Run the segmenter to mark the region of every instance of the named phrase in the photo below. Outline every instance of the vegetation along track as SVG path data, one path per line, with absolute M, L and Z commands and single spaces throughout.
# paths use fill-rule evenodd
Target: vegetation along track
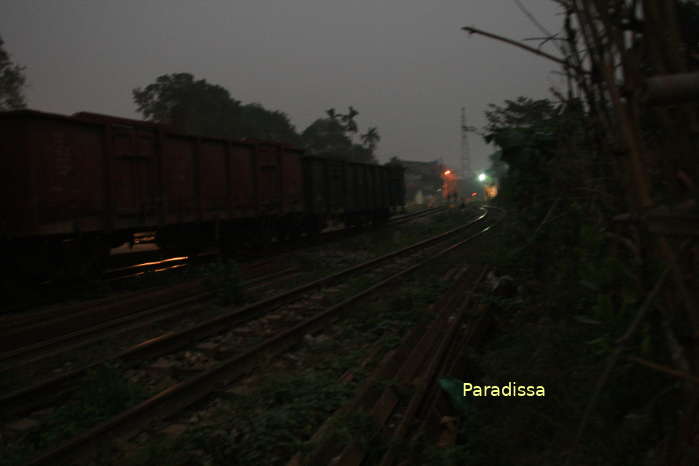
M 172 353 L 197 343 L 200 350 L 215 353 L 214 357 L 208 359 L 196 375 L 187 374 L 182 381 L 166 389 L 137 406 L 77 437 L 73 440 L 37 459 L 34 464 L 50 464 L 73 455 L 91 451 L 99 438 L 123 435 L 139 431 L 151 420 L 170 415 L 204 397 L 217 387 L 238 377 L 254 368 L 260 360 L 283 351 L 292 346 L 305 335 L 321 328 L 362 297 L 369 295 L 434 259 L 450 252 L 455 246 L 444 249 L 439 245 L 486 217 L 485 213 L 468 224 L 403 249 L 271 298 L 244 307 L 228 314 L 198 325 L 186 331 L 158 338 L 132 348 L 118 357 L 124 367 L 135 367 L 134 362 Z M 357 294 L 345 298 L 325 309 L 328 298 L 316 292 L 319 288 L 346 280 L 350 276 L 366 270 L 373 270 L 373 276 L 364 277 L 365 282 L 375 284 Z M 296 300 L 290 305 L 279 307 L 292 298 Z M 377 277 L 376 273 L 389 274 L 388 278 Z M 380 272 L 375 269 L 379 265 L 383 266 Z M 414 263 L 406 268 L 407 261 Z

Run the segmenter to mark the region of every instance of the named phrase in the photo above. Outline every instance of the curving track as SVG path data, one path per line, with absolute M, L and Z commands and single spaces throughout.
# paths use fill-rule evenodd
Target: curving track
M 210 355 L 207 359 L 208 366 L 187 374 L 179 374 L 181 382 L 164 390 L 152 398 L 39 458 L 33 464 L 54 464 L 63 459 L 90 453 L 100 438 L 127 435 L 142 428 L 151 421 L 173 414 L 197 401 L 219 387 L 254 369 L 261 359 L 284 351 L 298 342 L 304 335 L 317 330 L 338 317 L 352 304 L 380 290 L 404 276 L 459 247 L 491 228 L 486 228 L 445 248 L 442 243 L 451 241 L 484 218 L 486 213 L 469 224 L 368 262 L 212 319 L 180 332 L 165 335 L 132 347 L 107 359 L 139 371 L 145 360 L 193 348 L 207 348 Z M 53 401 L 56 394 L 64 395 L 86 370 L 99 364 L 95 363 L 26 389 L 15 392 L 0 399 L 0 408 L 22 412 Z M 329 306 L 328 298 L 320 291 L 332 285 L 336 291 L 350 278 L 361 273 L 369 273 L 369 279 L 374 285 Z M 428 214 L 423 211 L 399 219 L 406 220 Z M 261 333 L 255 331 L 255 327 L 264 327 L 264 341 L 260 342 Z M 252 328 L 253 338 L 245 338 Z

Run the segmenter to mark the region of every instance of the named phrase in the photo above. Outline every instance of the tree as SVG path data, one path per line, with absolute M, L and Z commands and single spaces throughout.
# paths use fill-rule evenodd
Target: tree
M 0 36 L 0 110 L 8 110 L 24 108 L 26 107 L 25 97 L 23 91 L 26 81 L 24 73 L 25 68 L 12 62 L 9 54 L 4 48 L 4 41 Z
M 357 125 L 354 119 L 359 113 L 350 105 L 348 108 L 348 113 L 343 115 L 338 115 L 341 120 L 345 126 L 346 131 L 352 133 L 357 133 L 358 129 Z
M 511 199 L 513 203 L 522 202 L 531 205 L 532 201 L 548 193 L 552 184 L 549 162 L 554 155 L 560 155 L 557 149 L 562 121 L 561 109 L 549 100 L 534 100 L 520 96 L 516 101 L 507 100 L 504 106 L 490 105 L 486 115 L 488 121 L 485 138 L 487 142 L 492 142 L 498 146 L 500 150 L 491 156 L 492 165 L 489 173 L 499 175 L 500 189 L 500 197 Z
M 504 106 L 489 104 L 489 110 L 485 111 L 488 124 L 485 129 L 486 133 L 490 133 L 491 135 L 499 130 L 509 128 L 531 128 L 538 125 L 544 121 L 549 121 L 553 119 L 557 116 L 558 110 L 555 104 L 547 99 L 534 100 L 530 98 L 519 97 L 515 100 L 506 100 Z
M 318 119 L 306 128 L 301 135 L 305 146 L 309 153 L 316 155 L 339 155 L 348 153 L 352 146 L 352 141 L 346 134 L 345 127 L 335 118 L 330 117 Z
M 139 111 L 145 119 L 174 126 L 178 130 L 192 134 L 215 137 L 227 137 L 237 139 L 255 139 L 299 145 L 302 141 L 285 113 L 278 111 L 271 111 L 256 103 L 243 105 L 238 101 L 232 98 L 228 90 L 219 85 L 212 84 L 203 79 L 197 80 L 189 73 L 176 73 L 159 76 L 155 82 L 143 88 L 133 89 L 133 97 Z
M 251 103 L 240 107 L 240 113 L 238 119 L 241 125 L 237 129 L 237 137 L 282 142 L 294 145 L 302 145 L 301 137 L 296 131 L 289 118 L 284 112 L 268 110 L 258 103 Z
M 361 139 L 363 144 L 373 153 L 375 149 L 378 142 L 381 138 L 376 127 L 370 127 L 365 134 L 361 135 Z
M 354 118 L 360 113 L 350 105 L 346 114 L 338 114 L 333 107 L 325 111 L 327 118 L 321 118 L 315 121 L 305 129 L 301 136 L 306 149 L 310 154 L 336 158 L 365 163 L 376 163 L 374 152 L 376 145 L 380 138 L 377 127 L 370 127 L 365 134 L 360 135 L 361 145 L 353 142 L 353 135 L 358 132 L 358 126 Z
M 159 76 L 154 83 L 150 84 L 144 88 L 137 88 L 133 90 L 133 97 L 139 111 L 145 119 L 160 123 L 169 124 L 181 131 L 207 136 L 233 136 L 234 128 L 237 122 L 239 102 L 231 98 L 227 90 L 220 86 L 211 84 L 202 79 L 195 81 L 193 76 L 187 72 Z

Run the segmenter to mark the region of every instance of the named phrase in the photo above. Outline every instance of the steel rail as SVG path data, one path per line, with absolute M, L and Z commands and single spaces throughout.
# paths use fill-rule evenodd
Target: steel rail
M 456 356 L 461 353 L 466 345 L 472 343 L 487 327 L 484 314 L 478 313 L 474 321 L 469 323 L 465 332 L 459 332 L 465 322 L 466 311 L 471 303 L 476 286 L 482 281 L 487 269 L 482 267 L 474 280 L 461 281 L 473 285 L 468 291 L 466 286 L 459 287 L 459 278 L 451 288 L 452 293 L 446 295 L 434 306 L 438 314 L 430 325 L 420 329 L 421 336 L 410 335 L 411 342 L 402 341 L 398 351 L 402 351 L 403 357 L 393 359 L 376 369 L 379 376 L 374 376 L 363 384 L 351 402 L 344 406 L 319 429 L 313 439 L 318 446 L 303 463 L 308 466 L 323 466 L 330 463 L 340 466 L 357 466 L 365 460 L 366 453 L 363 447 L 355 443 L 344 445 L 328 434 L 333 428 L 333 419 L 338 419 L 345 413 L 360 410 L 370 413 L 381 436 L 390 435 L 388 449 L 379 460 L 381 466 L 388 466 L 394 463 L 406 444 L 403 440 L 421 412 L 424 418 L 420 425 L 420 432 L 427 431 L 429 414 L 433 414 L 437 400 L 444 396 L 434 382 L 438 374 L 449 374 L 453 372 Z M 390 386 L 378 392 L 375 388 L 382 378 L 391 380 L 395 383 L 416 388 L 399 416 L 397 412 L 401 403 Z M 297 454 L 286 466 L 297 466 L 302 464 L 301 456 Z M 503 217 L 474 236 L 479 236 L 502 222 Z M 399 419 L 398 426 L 392 429 L 388 426 L 390 419 Z M 414 378 L 420 369 L 420 377 Z M 493 208 L 504 213 L 503 209 Z
M 0 397 L 0 409 L 11 413 L 24 412 L 44 406 L 43 393 L 51 393 L 55 398 L 72 385 L 89 371 L 108 361 L 117 360 L 129 362 L 157 357 L 171 352 L 202 339 L 221 333 L 222 329 L 243 324 L 263 312 L 310 291 L 338 281 L 352 274 L 371 268 L 412 251 L 446 239 L 466 229 L 486 217 L 487 213 L 483 208 L 483 213 L 466 224 L 363 263 L 348 268 L 336 273 L 300 286 L 293 289 L 242 307 L 200 323 L 183 331 L 168 333 L 133 346 L 111 357 L 66 372 L 30 386 L 10 393 Z
M 7 341 L 13 333 L 25 331 L 36 333 L 35 329 L 48 324 L 68 320 L 78 315 L 83 317 L 100 309 L 108 308 L 125 302 L 136 303 L 140 300 L 146 301 L 159 298 L 181 287 L 186 293 L 190 288 L 194 290 L 201 285 L 202 279 L 198 279 L 172 286 L 147 290 L 122 296 L 111 296 L 70 306 L 61 306 L 27 314 L 0 317 L 0 325 L 2 329 L 0 336 L 3 346 L 8 345 Z M 241 264 L 241 274 L 244 279 L 254 280 L 259 277 L 260 270 L 275 262 L 269 260 L 257 261 L 259 262 Z
M 13 365 L 1 367 L 0 372 L 14 369 L 20 364 L 35 363 L 39 359 L 74 350 L 103 340 L 106 335 L 116 336 L 117 332 L 132 331 L 140 327 L 151 325 L 158 321 L 176 318 L 187 312 L 190 304 L 198 303 L 212 299 L 217 291 L 199 291 L 185 297 L 151 307 L 140 308 L 120 317 L 110 319 L 88 327 L 28 346 L 24 346 L 12 351 L 0 353 L 0 364 L 12 361 Z M 241 286 L 246 287 L 277 278 L 298 271 L 298 267 L 290 267 L 275 273 L 243 282 Z
M 446 295 L 434 306 L 435 318 L 423 328 L 418 336 L 413 336 L 413 342 L 404 349 L 405 356 L 394 365 L 389 377 L 392 383 L 381 390 L 375 390 L 375 383 L 362 387 L 363 392 L 356 398 L 362 400 L 361 406 L 354 400 L 349 407 L 342 407 L 340 412 L 360 409 L 370 415 L 377 430 L 373 437 L 380 437 L 387 433 L 390 420 L 399 417 L 401 421 L 393 433 L 393 438 L 399 438 L 407 427 L 434 377 L 434 373 L 462 323 L 462 310 L 466 307 L 468 298 L 484 275 L 485 267 L 474 267 L 465 270 Z M 366 458 L 366 451 L 358 442 L 351 442 L 345 445 L 330 437 L 323 441 L 307 462 L 308 466 L 321 466 L 329 463 L 331 459 L 339 466 L 359 466 Z M 401 417 L 395 415 L 400 408 L 401 400 L 393 387 L 395 385 L 406 387 L 416 387 Z M 383 457 L 396 453 L 390 449 Z M 455 310 L 451 305 L 461 300 Z M 328 432 L 333 421 L 328 421 Z
M 343 311 L 359 300 L 373 294 L 403 277 L 464 245 L 476 237 L 482 235 L 482 231 L 444 249 L 424 260 L 388 277 L 316 315 L 234 357 L 219 363 L 214 367 L 167 389 L 136 406 L 97 426 L 33 460 L 30 465 L 58 464 L 70 458 L 89 456 L 95 453 L 99 445 L 116 437 L 125 437 L 141 430 L 153 420 L 165 418 L 172 415 L 209 395 L 213 392 L 254 369 L 259 363 L 279 354 L 301 341 L 306 333 L 312 333 L 326 325 L 328 321 L 341 317 Z M 466 225 L 392 253 L 380 257 L 365 264 L 376 264 L 410 250 L 447 238 L 486 217 L 487 210 L 481 216 Z M 363 263 L 331 276 L 343 277 L 355 270 L 367 267 Z M 311 289 L 310 283 L 297 289 Z M 322 282 L 327 283 L 329 277 L 312 283 Z M 276 302 L 275 297 L 268 301 Z

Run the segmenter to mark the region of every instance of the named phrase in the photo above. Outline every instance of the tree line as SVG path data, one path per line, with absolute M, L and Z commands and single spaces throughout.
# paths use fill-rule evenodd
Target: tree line
M 153 83 L 132 90 L 132 96 L 138 111 L 145 120 L 168 125 L 179 131 L 210 137 L 222 137 L 243 140 L 260 140 L 284 143 L 304 148 L 307 154 L 338 158 L 357 162 L 377 163 L 376 148 L 381 138 L 376 127 L 369 127 L 364 133 L 360 133 L 356 118 L 360 113 L 350 105 L 346 113 L 339 113 L 334 108 L 328 109 L 323 117 L 317 119 L 301 132 L 297 131 L 285 112 L 269 109 L 258 103 L 244 103 L 232 97 L 228 90 L 219 85 L 210 83 L 203 79 L 196 79 L 191 73 L 173 73 L 158 76 Z M 25 68 L 13 62 L 0 36 L 0 111 L 26 108 L 26 99 L 23 92 L 26 83 Z
M 144 87 L 135 88 L 132 92 L 139 113 L 147 120 L 169 125 L 187 133 L 244 140 L 261 140 L 278 142 L 303 147 L 308 154 L 333 157 L 359 162 L 376 163 L 375 149 L 380 138 L 377 127 L 371 127 L 364 133 L 360 135 L 356 118 L 360 113 L 350 105 L 344 114 L 336 112 L 334 108 L 328 109 L 325 116 L 317 119 L 304 130 L 299 133 L 283 111 L 271 110 L 258 103 L 245 104 L 233 98 L 224 87 L 196 78 L 191 73 L 174 73 L 159 76 L 154 82 Z

